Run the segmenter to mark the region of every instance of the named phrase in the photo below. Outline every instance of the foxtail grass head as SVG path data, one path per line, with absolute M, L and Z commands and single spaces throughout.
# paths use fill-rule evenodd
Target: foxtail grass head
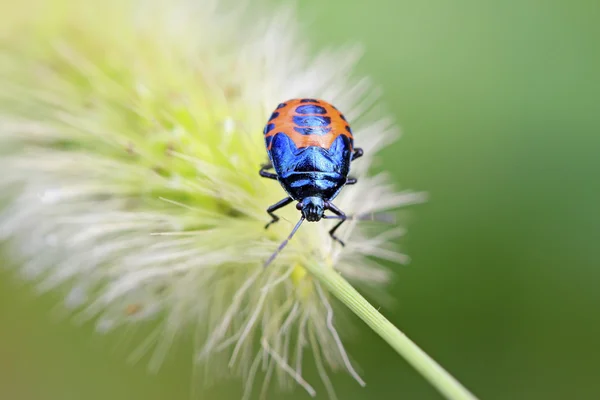
M 353 66 L 361 52 L 351 47 L 309 56 L 290 11 L 250 13 L 241 8 L 220 12 L 218 2 L 166 1 L 29 0 L 11 4 L 0 16 L 0 160 L 4 169 L 0 177 L 0 239 L 19 265 L 18 274 L 34 282 L 40 290 L 65 292 L 65 306 L 81 321 L 94 320 L 99 333 L 159 320 L 162 331 L 138 347 L 142 353 L 154 342 L 150 367 L 157 370 L 173 342 L 185 331 L 196 331 L 199 343 L 194 359 L 215 374 L 234 374 L 244 379 L 247 396 L 258 373 L 264 377 L 265 388 L 273 378 L 285 389 L 295 382 L 314 395 L 314 388 L 302 378 L 308 351 L 330 395 L 334 395 L 327 373 L 344 369 L 362 384 L 343 347 L 334 313 L 339 314 L 329 296 L 305 270 L 306 264 L 335 269 L 360 288 L 383 292 L 391 273 L 372 258 L 404 263 L 406 257 L 394 249 L 394 240 L 404 232 L 395 226 L 370 236 L 367 223 L 351 219 L 338 234 L 348 243 L 344 248 L 335 244 L 327 233 L 338 221 L 326 219 L 302 227 L 267 269 L 262 266 L 299 219 L 298 209 L 282 210 L 282 220 L 265 232 L 266 208 L 282 198 L 283 190 L 275 182 L 261 179 L 257 171 L 266 160 L 262 129 L 271 109 L 283 99 L 319 96 L 337 105 L 353 123 L 355 139 L 364 149 L 364 157 L 352 169 L 359 183 L 344 189 L 335 202 L 350 215 L 368 215 L 422 200 L 419 194 L 396 192 L 385 175 L 369 175 L 368 170 L 379 150 L 396 139 L 396 129 L 389 119 L 367 116 L 378 97 L 366 79 L 351 79 Z

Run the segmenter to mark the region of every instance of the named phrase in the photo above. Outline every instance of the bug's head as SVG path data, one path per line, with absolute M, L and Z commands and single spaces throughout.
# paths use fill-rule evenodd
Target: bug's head
M 322 198 L 318 197 L 307 197 L 297 204 L 297 209 L 301 210 L 303 215 L 307 221 L 314 222 L 319 221 L 323 216 L 325 209 L 325 203 Z

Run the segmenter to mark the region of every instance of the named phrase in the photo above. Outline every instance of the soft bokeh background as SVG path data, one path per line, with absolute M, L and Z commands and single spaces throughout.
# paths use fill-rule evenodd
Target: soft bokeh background
M 310 25 L 305 34 L 318 46 L 361 40 L 368 48 L 359 72 L 370 74 L 384 89 L 388 110 L 402 125 L 404 137 L 382 155 L 380 168 L 389 170 L 403 187 L 430 191 L 430 203 L 412 208 L 408 235 L 401 244 L 414 260 L 409 267 L 397 267 L 397 283 L 392 287 L 399 304 L 386 315 L 483 399 L 600 399 L 600 250 L 600 214 L 597 208 L 600 203 L 600 4 L 596 1 L 557 1 L 511 0 L 500 2 L 371 0 L 367 2 L 304 0 L 299 2 L 300 16 Z M 0 400 L 191 399 L 190 347 L 177 348 L 159 375 L 147 375 L 144 365 L 129 366 L 123 361 L 129 353 L 118 336 L 101 337 L 58 319 L 54 307 L 59 299 L 48 295 L 39 299 L 5 272 L 0 275 Z M 356 320 L 361 335 L 347 345 L 369 386 L 363 390 L 343 373 L 333 377 L 340 399 L 437 399 L 441 397 L 379 339 Z M 200 399 L 238 399 L 242 393 L 237 383 L 226 382 L 200 392 Z M 308 395 L 299 390 L 290 396 L 274 393 L 271 398 L 308 399 Z

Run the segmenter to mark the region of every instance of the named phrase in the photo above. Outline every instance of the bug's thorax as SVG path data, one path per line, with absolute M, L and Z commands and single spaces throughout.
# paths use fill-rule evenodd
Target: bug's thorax
M 312 197 L 307 197 L 303 199 L 297 203 L 296 208 L 301 211 L 303 216 L 310 222 L 317 222 L 323 217 L 326 206 L 325 201 L 319 197 L 314 196 Z
M 336 197 L 339 192 L 344 185 L 346 178 L 338 174 L 334 173 L 308 172 L 297 173 L 295 172 L 283 177 L 280 176 L 278 180 L 287 193 L 296 201 L 301 201 L 306 198 L 318 197 L 326 201 L 331 200 Z

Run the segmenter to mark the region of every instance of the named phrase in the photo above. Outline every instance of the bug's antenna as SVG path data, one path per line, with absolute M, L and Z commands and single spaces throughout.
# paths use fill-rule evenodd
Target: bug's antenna
M 305 219 L 304 215 L 302 215 L 300 219 L 286 240 L 283 241 L 278 248 L 270 257 L 266 262 L 263 267 L 267 267 L 276 257 L 279 254 L 292 238 L 302 223 Z
M 368 214 L 363 214 L 346 216 L 344 219 L 349 220 L 368 221 L 374 221 L 393 224 L 397 221 L 392 213 L 366 213 Z M 343 219 L 341 216 L 333 215 L 324 215 L 323 218 L 326 219 Z

